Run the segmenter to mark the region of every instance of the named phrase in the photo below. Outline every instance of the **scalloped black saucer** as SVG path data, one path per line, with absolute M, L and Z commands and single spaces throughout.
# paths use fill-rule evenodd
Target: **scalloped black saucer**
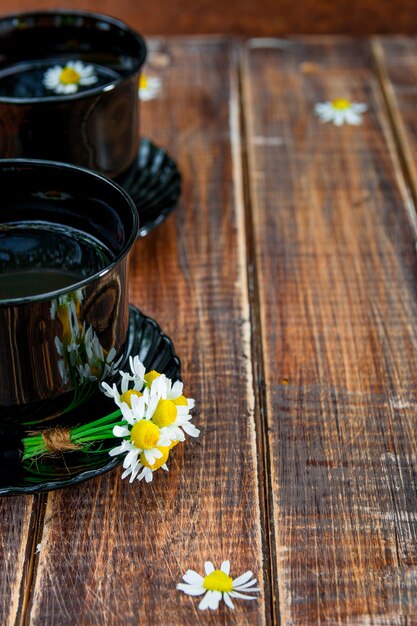
M 162 148 L 158 147 L 146 138 L 142 138 L 136 161 L 127 173 L 115 179 L 129 194 L 136 204 L 139 216 L 139 230 L 138 237 L 144 237 L 161 223 L 173 209 L 181 193 L 181 177 L 175 162 Z
M 106 443 L 105 448 L 96 447 L 90 448 L 89 452 L 71 452 L 56 458 L 42 458 L 35 461 L 22 463 L 20 459 L 20 438 L 15 435 L 2 434 L 2 447 L 0 462 L 0 495 L 34 494 L 74 485 L 100 475 L 120 465 L 124 457 L 109 457 L 108 450 L 118 444 L 119 440 L 115 438 L 114 443 Z M 154 369 L 174 380 L 180 379 L 180 361 L 176 353 L 172 342 L 162 331 L 156 321 L 144 315 L 135 307 L 130 304 L 130 315 L 128 339 L 121 368 L 123 368 L 130 355 L 138 355 L 148 370 Z M 65 422 L 62 416 L 57 420 L 60 425 L 76 424 L 81 417 L 85 420 L 86 413 L 91 415 L 91 420 L 114 411 L 114 402 L 98 390 L 91 398 L 73 412 L 65 415 Z M 12 442 L 7 450 L 6 440 Z

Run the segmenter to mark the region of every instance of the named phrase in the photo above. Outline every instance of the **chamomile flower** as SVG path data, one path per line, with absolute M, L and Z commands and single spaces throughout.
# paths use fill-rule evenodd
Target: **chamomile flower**
M 173 383 L 165 375 L 153 370 L 147 372 L 137 356 L 129 359 L 131 373 L 119 371 L 121 379 L 120 392 L 115 382 L 112 386 L 105 382 L 101 382 L 101 389 L 107 396 L 112 398 L 120 410 L 122 421 L 113 427 L 113 437 L 123 438 L 122 443 L 108 452 L 112 456 L 125 454 L 122 478 L 130 476 L 130 483 L 136 478 L 148 482 L 152 480 L 154 471 L 161 468 L 168 472 L 167 462 L 171 448 L 185 440 L 185 433 L 197 438 L 200 432 L 190 421 L 192 418 L 188 410 L 194 406 L 194 400 L 185 398 L 182 393 L 183 387 L 181 382 Z
M 152 419 L 161 429 L 164 434 L 172 441 L 185 441 L 184 432 L 193 437 L 197 437 L 201 432 L 189 421 L 193 418 L 189 413 L 189 408 L 194 408 L 194 400 L 185 398 L 182 394 L 183 385 L 179 380 L 173 384 L 165 375 L 159 375 L 152 380 L 151 389 L 151 393 L 160 397 Z
M 195 405 L 194 399 L 190 398 L 186 398 L 183 394 L 183 383 L 180 381 L 175 381 L 174 383 L 164 375 L 160 375 L 152 384 L 155 384 L 155 392 L 160 394 L 162 398 L 172 400 L 176 405 L 187 406 L 191 410 Z
M 367 104 L 352 102 L 344 98 L 338 98 L 334 100 L 321 103 L 317 103 L 315 106 L 315 113 L 323 123 L 332 122 L 335 126 L 340 126 L 344 124 L 355 125 L 360 125 L 362 122 L 362 114 L 368 109 Z
M 87 65 L 80 61 L 69 61 L 64 67 L 60 65 L 56 65 L 48 69 L 45 73 L 43 79 L 43 85 L 48 89 L 58 94 L 69 94 L 76 93 L 80 87 L 89 86 L 95 84 L 98 79 L 93 66 Z
M 260 588 L 256 586 L 257 580 L 253 578 L 253 574 L 250 570 L 233 580 L 230 576 L 230 561 L 222 561 L 220 569 L 215 569 L 214 565 L 209 561 L 204 563 L 205 573 L 204 577 L 192 570 L 188 570 L 183 577 L 184 583 L 177 583 L 177 589 L 189 595 L 198 596 L 205 594 L 198 607 L 201 610 L 209 609 L 213 610 L 217 609 L 222 598 L 229 608 L 233 609 L 234 606 L 231 598 L 239 598 L 249 600 L 254 600 L 258 597 L 247 594 L 260 592 Z
M 141 74 L 139 81 L 138 88 L 138 95 L 140 100 L 147 101 L 151 100 L 155 98 L 159 95 L 161 88 L 161 81 L 159 77 Z
M 147 462 L 145 455 L 141 453 L 137 462 L 134 467 L 130 466 L 122 475 L 122 479 L 130 475 L 130 483 L 136 478 L 140 481 L 143 479 L 148 483 L 152 481 L 153 477 L 153 472 L 160 468 L 169 471 L 166 462 L 168 459 L 170 450 L 176 444 L 172 444 L 169 446 L 158 446 L 159 450 L 162 454 L 160 458 L 156 459 L 152 465 Z
M 120 407 L 126 425 L 116 425 L 113 429 L 113 436 L 125 438 L 121 445 L 109 451 L 110 457 L 126 453 L 123 463 L 124 469 L 129 471 L 122 476 L 124 477 L 130 473 L 132 481 L 139 470 L 139 456 L 143 454 L 143 458 L 151 467 L 163 454 L 161 447 L 170 446 L 171 441 L 151 419 L 159 401 L 159 397 L 150 394 L 148 389 L 142 396 L 139 391 L 131 394 L 127 402 L 121 402 Z

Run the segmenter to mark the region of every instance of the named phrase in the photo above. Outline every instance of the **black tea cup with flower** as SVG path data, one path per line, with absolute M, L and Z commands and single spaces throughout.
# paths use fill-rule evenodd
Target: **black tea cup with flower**
M 120 21 L 103 15 L 86 12 L 61 9 L 10 15 L 0 18 L 0 158 L 32 158 L 68 162 L 95 170 L 113 179 L 123 176 L 133 167 L 139 148 L 138 82 L 141 68 L 146 58 L 146 45 L 142 36 Z

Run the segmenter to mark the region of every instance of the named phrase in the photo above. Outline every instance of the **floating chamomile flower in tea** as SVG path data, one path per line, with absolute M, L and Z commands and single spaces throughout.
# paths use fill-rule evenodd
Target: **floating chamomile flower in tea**
M 43 85 L 48 89 L 58 94 L 68 94 L 75 93 L 82 87 L 93 85 L 99 80 L 92 65 L 87 65 L 80 61 L 69 61 L 65 66 L 57 65 L 50 68 L 45 72 L 43 80 Z

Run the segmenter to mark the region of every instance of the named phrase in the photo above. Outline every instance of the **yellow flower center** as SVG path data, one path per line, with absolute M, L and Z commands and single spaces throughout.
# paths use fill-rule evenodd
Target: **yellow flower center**
M 232 578 L 220 570 L 215 570 L 205 577 L 203 583 L 203 587 L 208 590 L 223 592 L 231 592 L 233 588 L 232 585 L 233 582 Z
M 162 428 L 171 425 L 175 420 L 177 416 L 177 409 L 173 401 L 169 400 L 161 399 L 158 403 L 157 407 L 152 417 L 152 421 L 159 427 Z
M 122 394 L 121 394 L 120 398 L 121 402 L 123 402 L 127 404 L 132 409 L 131 398 L 134 394 L 135 395 L 139 397 L 143 395 L 142 393 L 136 390 L 132 389 L 133 390 L 128 390 Z
M 188 406 L 188 403 L 186 398 L 184 395 L 180 395 L 179 397 L 173 400 L 174 404 L 178 406 Z
M 144 375 L 144 379 L 147 385 L 150 386 L 154 380 L 160 376 L 160 374 L 154 370 L 153 370 Z
M 334 109 L 341 110 L 343 110 L 348 108 L 352 105 L 351 104 L 349 100 L 343 98 L 339 98 L 332 101 L 332 105 Z
M 60 78 L 60 82 L 66 85 L 74 84 L 78 84 L 80 81 L 80 75 L 77 71 L 70 67 L 66 67 L 61 71 Z
M 142 89 L 147 89 L 148 87 L 148 80 L 147 76 L 142 74 L 140 77 L 139 82 L 139 88 Z
M 162 452 L 162 457 L 158 458 L 153 465 L 150 465 L 146 459 L 144 452 L 140 454 L 140 461 L 145 467 L 149 468 L 154 471 L 162 466 L 167 460 L 169 456 L 170 446 L 158 446 L 157 449 Z
M 169 449 L 171 449 L 176 446 L 179 442 L 180 441 L 171 441 L 171 443 L 169 447 Z
M 149 450 L 155 448 L 160 436 L 159 428 L 157 426 L 148 420 L 142 419 L 133 426 L 130 433 L 131 439 L 135 446 L 140 449 Z

